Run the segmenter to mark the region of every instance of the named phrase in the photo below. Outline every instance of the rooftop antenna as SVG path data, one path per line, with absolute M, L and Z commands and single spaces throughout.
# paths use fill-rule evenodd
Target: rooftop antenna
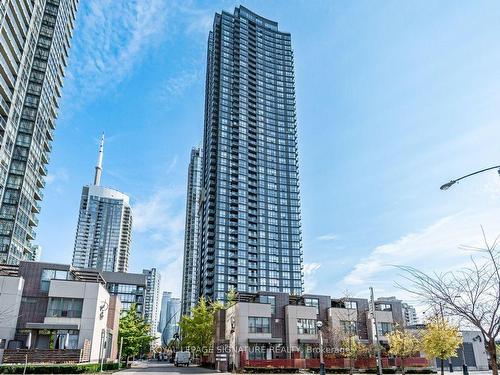
M 101 138 L 100 147 L 99 145 L 98 159 L 97 164 L 95 168 L 95 172 L 94 185 L 99 187 L 101 178 L 102 172 L 102 163 L 103 157 L 104 137 L 104 133 L 103 133 Z

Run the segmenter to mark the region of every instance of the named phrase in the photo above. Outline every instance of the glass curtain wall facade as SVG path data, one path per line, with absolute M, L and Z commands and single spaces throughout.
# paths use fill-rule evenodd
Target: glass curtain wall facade
M 150 335 L 155 336 L 158 330 L 159 315 L 160 303 L 160 288 L 161 276 L 155 267 L 151 269 L 144 269 L 143 273 L 146 277 L 146 290 L 144 302 L 144 313 L 147 323 L 150 324 Z
M 130 251 L 132 224 L 132 215 L 128 196 L 115 190 L 99 186 L 92 185 L 83 187 L 73 255 L 72 266 L 80 268 L 93 268 L 101 271 L 118 272 L 127 272 Z
M 78 0 L 1 0 L 0 5 L 0 263 L 18 264 L 20 260 L 33 260 L 31 241 L 35 238 L 35 229 L 38 224 L 37 214 L 39 213 L 49 158 L 63 81 L 77 9 Z
M 180 319 L 181 309 L 181 298 L 172 297 L 172 292 L 163 292 L 161 304 L 161 309 L 158 330 L 161 334 L 161 341 L 164 346 L 169 345 L 174 336 L 175 333 L 178 333 L 178 324 Z
M 225 12 L 215 15 L 213 27 L 208 39 L 204 141 L 202 210 L 201 216 L 200 270 L 199 294 L 215 300 L 225 299 L 227 292 L 232 289 L 243 292 L 272 291 L 301 295 L 303 288 L 303 259 L 302 255 L 298 160 L 293 57 L 290 34 L 279 30 L 276 22 L 268 20 L 240 6 L 232 14 Z
M 202 163 L 202 150 L 199 148 L 193 148 L 191 152 L 190 162 L 188 172 L 188 181 L 186 211 L 184 250 L 183 267 L 182 296 L 182 315 L 186 315 L 190 313 L 191 308 L 196 305 L 198 297 L 198 289 L 199 231 L 200 210 Z

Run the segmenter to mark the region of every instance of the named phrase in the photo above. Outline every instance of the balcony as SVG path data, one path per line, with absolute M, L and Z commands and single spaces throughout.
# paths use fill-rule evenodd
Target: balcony
M 32 205 L 32 207 L 31 211 L 34 213 L 40 213 L 41 207 L 39 203 L 35 201 L 34 201 Z
M 36 236 L 36 234 L 34 230 L 30 227 L 28 227 L 27 230 L 27 234 L 26 238 L 29 240 L 34 240 Z
M 42 176 L 37 176 L 36 182 L 36 186 L 39 188 L 44 188 L 45 186 L 45 181 L 40 177 Z
M 0 97 L 0 115 L 5 116 L 7 116 L 9 112 L 9 105 L 5 99 L 1 96 Z
M 29 220 L 28 224 L 31 226 L 36 226 L 34 227 L 38 226 L 39 221 L 38 217 L 37 219 L 34 215 L 29 215 Z
M 44 165 L 40 164 L 39 169 L 40 174 L 43 176 L 47 176 L 48 172 L 47 167 Z
M 47 140 L 45 140 L 43 144 L 44 144 L 44 149 L 45 151 L 50 152 L 52 151 L 52 147 L 51 143 Z
M 34 195 L 35 200 L 41 201 L 42 199 L 43 201 L 43 192 L 39 190 L 35 190 Z

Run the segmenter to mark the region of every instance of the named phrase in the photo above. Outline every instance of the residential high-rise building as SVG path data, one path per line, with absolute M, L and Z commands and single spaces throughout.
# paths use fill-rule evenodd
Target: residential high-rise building
M 418 324 L 418 319 L 415 307 L 406 303 L 403 302 L 402 305 L 403 317 L 405 326 L 413 326 L 417 324 Z
M 181 297 L 182 302 L 181 314 L 186 315 L 190 313 L 191 308 L 196 305 L 198 297 L 198 272 L 199 250 L 198 246 L 199 242 L 199 234 L 200 206 L 202 179 L 202 150 L 198 147 L 194 147 L 191 152 L 190 162 L 188 172 L 187 196 L 185 228 L 184 253 L 183 264 L 182 296 Z
M 168 345 L 173 338 L 175 333 L 178 333 L 178 325 L 180 317 L 181 311 L 181 298 L 172 297 L 172 292 L 163 292 L 161 304 L 160 319 L 159 318 L 158 330 L 161 334 L 161 340 L 163 345 Z
M 199 294 L 212 299 L 223 300 L 230 289 L 243 292 L 273 291 L 300 295 L 303 291 L 303 266 L 299 188 L 299 178 L 293 56 L 290 34 L 279 30 L 277 23 L 260 16 L 241 6 L 234 9 L 234 14 L 223 12 L 215 15 L 213 30 L 209 33 L 208 46 L 203 153 L 203 179 L 200 250 L 200 271 Z
M 51 150 L 63 79 L 74 26 L 78 0 L 1 0 L 0 5 L 0 263 L 17 264 L 22 260 L 33 260 L 31 241 L 35 238 L 35 229 L 38 224 L 37 215 L 40 211 L 40 203 Z
M 42 251 L 42 247 L 39 245 L 32 245 L 32 261 L 34 261 L 39 262 L 41 259 Z
M 104 135 L 100 144 L 98 160 L 95 172 L 94 184 L 83 186 L 74 248 L 72 265 L 81 268 L 90 268 L 112 272 L 127 272 L 130 251 L 132 224 L 132 215 L 128 196 L 120 192 L 110 188 L 100 186 L 102 167 L 104 139 Z
M 124 311 L 129 310 L 133 304 L 137 312 L 146 319 L 148 319 L 145 314 L 145 301 L 147 293 L 147 282 L 146 275 L 142 273 L 138 274 L 137 273 L 111 272 L 103 271 L 102 275 L 106 283 L 107 290 L 111 295 L 118 296 L 121 302 L 121 310 Z
M 158 327 L 159 312 L 160 296 L 160 286 L 161 276 L 155 267 L 151 269 L 144 269 L 143 273 L 146 277 L 146 292 L 144 302 L 144 313 L 146 318 L 146 322 L 150 325 L 150 335 L 155 337 Z

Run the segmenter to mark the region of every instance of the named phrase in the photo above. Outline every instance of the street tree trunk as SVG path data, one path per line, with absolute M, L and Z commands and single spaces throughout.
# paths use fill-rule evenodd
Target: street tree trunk
M 441 358 L 441 375 L 444 375 L 444 359 Z
M 490 356 L 491 361 L 492 373 L 494 375 L 498 375 L 498 371 L 497 354 L 495 342 L 494 338 L 488 338 L 487 349 Z
M 404 362 L 405 358 L 403 357 L 401 357 L 401 361 L 402 375 L 405 375 L 405 364 Z

